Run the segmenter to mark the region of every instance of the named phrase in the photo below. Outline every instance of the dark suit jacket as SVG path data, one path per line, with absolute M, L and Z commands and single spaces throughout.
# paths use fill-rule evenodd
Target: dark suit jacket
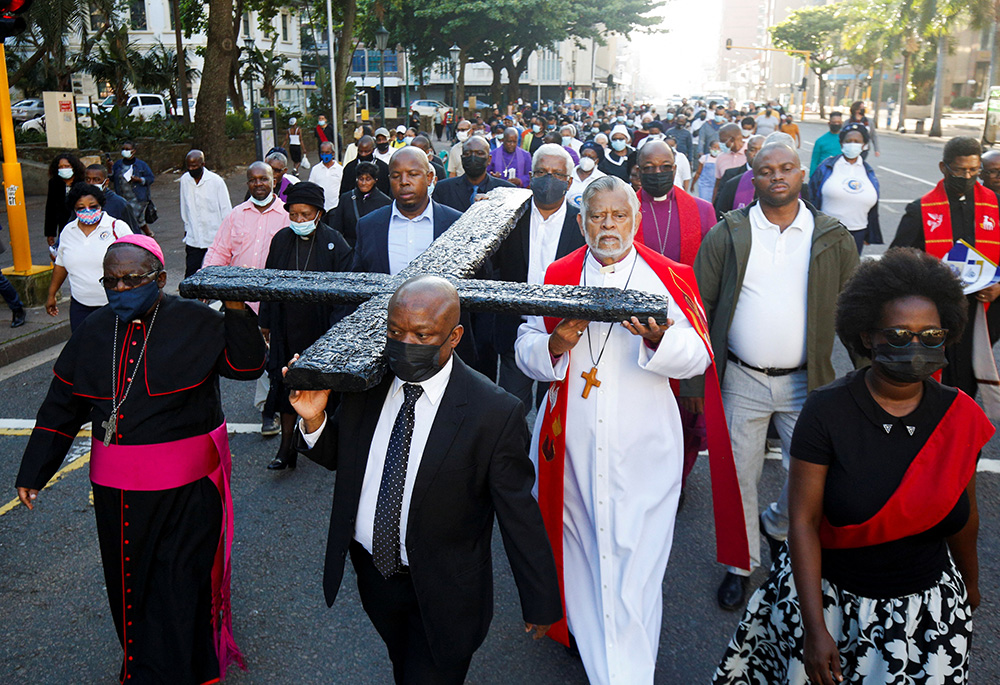
M 357 225 L 360 218 L 377 209 L 392 204 L 391 199 L 375 187 L 367 196 L 363 196 L 356 188 L 340 195 L 338 206 L 324 215 L 321 221 L 340 232 L 349 245 L 353 247 L 357 240 Z
M 340 194 L 356 189 L 357 166 L 359 161 L 357 158 L 348 163 L 344 168 L 340 189 Z M 387 164 L 380 160 L 373 158 L 371 161 L 375 163 L 378 169 L 378 177 L 376 180 L 376 187 L 391 199 L 392 195 L 389 180 L 389 169 Z
M 448 178 L 446 169 L 441 161 L 436 156 L 432 156 L 429 160 L 436 174 L 437 181 L 442 181 Z M 438 191 L 435 187 L 435 193 Z
M 506 552 L 519 592 L 525 622 L 550 625 L 562 616 L 561 600 L 553 557 L 538 506 L 531 494 L 535 474 L 528 456 L 528 433 L 522 403 L 455 358 L 452 374 L 435 417 L 418 469 L 409 509 L 406 541 L 409 569 L 432 654 L 441 664 L 468 659 L 485 638 L 493 614 L 493 579 L 491 545 L 494 517 L 498 518 Z M 346 393 L 314 448 L 303 453 L 326 468 L 337 471 L 325 563 L 323 584 L 326 601 L 332 606 L 342 583 L 346 558 L 353 536 L 368 455 L 378 419 L 393 378 L 389 373 L 378 386 L 364 393 Z
M 472 204 L 471 200 L 472 186 L 468 179 L 467 175 L 463 175 L 441 181 L 436 185 L 433 196 L 434 200 L 461 212 L 468 210 Z M 485 194 L 498 187 L 515 187 L 511 182 L 486 174 L 485 179 L 478 189 L 478 194 Z
M 354 271 L 359 272 L 390 273 L 388 250 L 388 233 L 392 207 L 391 203 L 362 217 L 357 225 L 357 241 L 355 247 Z M 433 208 L 433 231 L 435 239 L 445 232 L 461 215 L 458 211 L 432 200 Z
M 493 258 L 494 279 L 523 283 L 527 283 L 529 256 L 531 207 L 522 216 L 509 235 L 503 242 Z M 568 205 L 556 252 L 556 259 L 562 258 L 585 244 L 577 219 L 579 212 L 576 208 Z M 512 350 L 517 336 L 517 330 L 522 320 L 519 315 L 497 315 L 494 331 L 494 348 L 501 354 Z

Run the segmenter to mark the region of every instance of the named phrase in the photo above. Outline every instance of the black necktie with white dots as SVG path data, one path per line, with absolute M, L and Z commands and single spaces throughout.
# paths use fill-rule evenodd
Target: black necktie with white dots
M 384 577 L 388 578 L 401 568 L 400 547 L 400 525 L 402 504 L 408 458 L 415 420 L 415 405 L 424 390 L 420 385 L 408 383 L 403 385 L 404 401 L 396 417 L 389 440 L 375 511 L 372 555 L 375 566 Z

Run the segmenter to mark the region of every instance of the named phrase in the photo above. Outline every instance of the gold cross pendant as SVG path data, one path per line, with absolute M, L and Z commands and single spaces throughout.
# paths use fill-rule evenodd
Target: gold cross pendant
M 602 382 L 597 379 L 597 371 L 596 367 L 592 367 L 592 369 L 588 372 L 581 374 L 581 377 L 587 382 L 582 393 L 582 398 L 588 399 L 592 387 L 600 387 Z

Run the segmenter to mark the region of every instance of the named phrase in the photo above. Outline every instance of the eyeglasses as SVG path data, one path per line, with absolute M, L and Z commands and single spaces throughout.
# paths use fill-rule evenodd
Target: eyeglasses
M 569 176 L 565 174 L 557 173 L 552 173 L 541 171 L 532 172 L 531 177 L 535 179 L 542 179 L 551 176 L 561 181 L 565 181 L 569 180 Z
M 904 328 L 887 328 L 876 331 L 883 335 L 890 346 L 898 348 L 907 347 L 915 336 L 923 346 L 929 348 L 937 348 L 942 346 L 946 339 L 948 333 L 948 329 L 938 328 L 928 328 L 918 332 L 914 332 Z
M 980 168 L 953 169 L 947 164 L 943 164 L 952 176 L 969 179 L 974 178 L 980 173 Z
M 1000 168 L 992 169 L 988 169 L 982 168 L 979 173 L 984 177 L 989 178 L 996 178 L 1000 177 Z
M 162 271 L 158 269 L 142 274 L 129 274 L 122 276 L 106 276 L 99 279 L 100 284 L 106 289 L 111 290 L 117 287 L 119 281 L 123 282 L 127 288 L 133 288 L 139 286 L 148 278 L 159 274 Z

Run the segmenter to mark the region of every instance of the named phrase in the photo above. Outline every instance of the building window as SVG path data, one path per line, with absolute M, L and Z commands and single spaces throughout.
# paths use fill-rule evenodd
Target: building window
M 132 30 L 144 31 L 147 30 L 147 25 L 145 0 L 130 0 L 129 6 L 130 18 L 130 25 Z
M 281 17 L 281 38 L 283 42 L 289 42 L 289 15 L 282 12 Z
M 398 71 L 398 55 L 394 50 L 385 52 L 385 72 L 389 73 Z M 378 72 L 381 55 L 378 50 L 368 50 L 368 67 L 373 72 Z
M 366 73 L 366 60 L 365 58 L 366 54 L 364 50 L 355 50 L 352 61 L 351 71 L 357 73 Z
M 243 37 L 246 38 L 250 36 L 250 16 L 249 12 L 244 12 L 242 18 L 242 29 Z

